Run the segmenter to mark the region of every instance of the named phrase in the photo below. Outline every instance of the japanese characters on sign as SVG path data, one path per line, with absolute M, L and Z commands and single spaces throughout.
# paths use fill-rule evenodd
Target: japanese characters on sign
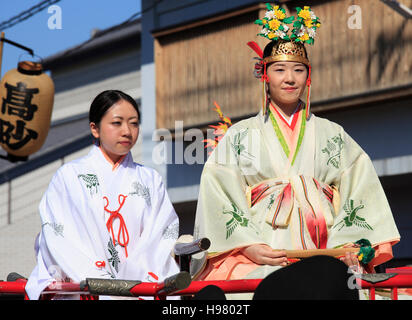
M 38 88 L 27 88 L 26 84 L 22 82 L 18 82 L 16 87 L 6 82 L 5 86 L 7 90 L 6 98 L 2 99 L 1 113 L 0 117 L 0 142 L 13 150 L 19 149 L 28 143 L 31 139 L 37 139 L 38 133 L 31 129 L 26 128 L 26 122 L 32 120 L 35 113 L 39 107 L 31 103 L 32 101 L 33 95 L 39 92 Z M 14 115 L 19 119 L 14 123 L 2 119 L 1 115 Z
M 51 78 L 43 72 L 41 64 L 28 61 L 24 61 L 18 63 L 18 68 L 8 71 L 4 76 L 0 84 L 0 145 L 8 154 L 9 161 L 26 160 L 28 156 L 38 151 L 42 146 L 48 134 L 51 119 L 51 115 L 54 99 L 54 84 Z

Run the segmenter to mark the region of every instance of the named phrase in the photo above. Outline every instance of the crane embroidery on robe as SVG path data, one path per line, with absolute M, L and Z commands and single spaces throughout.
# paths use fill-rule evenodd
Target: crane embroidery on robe
M 239 225 L 243 227 L 247 227 L 249 223 L 248 219 L 244 217 L 244 213 L 233 203 L 232 204 L 232 210 L 225 210 L 224 209 L 223 214 L 229 214 L 233 217 L 226 223 L 226 239 L 228 239 Z
M 341 136 L 341 134 L 340 134 L 336 136 L 335 136 L 330 139 L 327 140 L 327 144 L 325 148 L 322 149 L 322 152 L 327 154 L 329 158 L 327 162 L 327 165 L 331 164 L 332 165 L 336 168 L 338 169 L 340 165 L 341 155 L 341 150 L 342 152 L 344 142 Z
M 361 217 L 356 213 L 360 210 L 364 208 L 364 204 L 361 204 L 356 207 L 354 207 L 354 200 L 350 200 L 352 199 L 346 201 L 343 207 L 344 211 L 348 215 L 344 218 L 337 224 L 332 228 L 334 228 L 340 225 L 339 231 L 344 227 L 350 227 L 354 225 L 363 228 L 371 230 L 373 230 L 373 228 L 368 224 L 364 218 Z
M 89 189 L 91 197 L 93 194 L 93 193 L 97 194 L 99 184 L 97 176 L 94 174 L 80 174 L 79 173 L 78 178 L 85 183 L 87 189 Z

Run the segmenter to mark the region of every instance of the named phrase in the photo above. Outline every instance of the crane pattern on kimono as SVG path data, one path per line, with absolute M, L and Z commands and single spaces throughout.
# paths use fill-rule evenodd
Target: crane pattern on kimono
M 233 203 L 231 203 L 232 207 L 232 210 L 225 210 L 224 209 L 223 214 L 229 214 L 233 217 L 226 223 L 226 239 L 227 239 L 232 235 L 234 231 L 239 225 L 243 227 L 247 227 L 249 223 L 249 219 L 246 218 L 244 213 Z
M 337 230 L 339 231 L 344 227 L 350 227 L 354 225 L 363 228 L 370 230 L 374 230 L 373 229 L 366 221 L 366 220 L 358 215 L 357 212 L 365 207 L 362 203 L 355 207 L 354 204 L 354 200 L 350 199 L 348 199 L 345 203 L 343 207 L 344 210 L 347 216 L 343 218 L 340 222 L 333 227 L 334 228 L 339 226 L 341 227 Z

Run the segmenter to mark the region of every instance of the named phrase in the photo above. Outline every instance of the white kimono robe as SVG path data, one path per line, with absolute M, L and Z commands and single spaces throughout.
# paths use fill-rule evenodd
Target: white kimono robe
M 38 299 L 42 291 L 54 281 L 62 281 L 79 282 L 88 278 L 100 278 L 150 281 L 159 281 L 180 271 L 171 253 L 179 232 L 178 218 L 169 199 L 160 175 L 156 171 L 133 162 L 131 154 L 127 154 L 116 168 L 105 159 L 99 147 L 93 146 L 88 155 L 63 165 L 56 173 L 41 201 L 39 208 L 42 225 L 42 229 L 36 240 L 37 263 L 28 280 L 26 291 L 30 299 Z
M 373 265 L 379 264 L 391 258 L 391 246 L 399 241 L 400 237 L 384 192 L 370 159 L 360 147 L 339 125 L 311 114 L 308 120 L 304 119 L 304 109 L 297 112 L 296 133 L 288 138 L 281 134 L 282 119 L 277 115 L 265 116 L 261 112 L 256 116 L 239 122 L 231 126 L 207 161 L 202 172 L 194 232 L 195 238 L 208 237 L 211 241 L 208 258 L 209 264 L 199 278 L 209 280 L 221 280 L 241 278 L 262 278 L 279 267 L 260 266 L 252 270 L 247 268 L 249 262 L 243 256 L 225 265 L 225 261 L 234 256 L 237 250 L 248 245 L 262 243 L 277 249 L 297 250 L 302 249 L 332 248 L 365 238 L 377 249 Z M 192 273 L 199 273 L 199 261 L 193 260 Z M 211 271 L 215 272 L 211 278 L 207 273 Z M 386 250 L 378 250 L 383 244 Z

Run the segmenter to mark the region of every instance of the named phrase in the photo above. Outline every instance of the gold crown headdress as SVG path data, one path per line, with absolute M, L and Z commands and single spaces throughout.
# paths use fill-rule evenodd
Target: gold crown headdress
M 305 64 L 308 68 L 308 77 L 307 82 L 308 90 L 306 108 L 306 116 L 309 117 L 310 97 L 311 73 L 311 67 L 304 45 L 304 43 L 313 45 L 317 30 L 320 26 L 320 21 L 308 5 L 303 8 L 296 7 L 297 17 L 295 21 L 294 16 L 287 17 L 285 9 L 266 3 L 267 11 L 264 18 L 256 20 L 255 24 L 262 26 L 261 32 L 257 34 L 275 42 L 270 56 L 263 57 L 263 52 L 255 42 L 249 42 L 248 45 L 259 55 L 258 62 L 255 66 L 255 76 L 259 78 L 264 82 L 268 81 L 266 73 L 266 64 L 278 61 L 291 61 Z M 263 109 L 266 113 L 266 102 L 264 102 Z

